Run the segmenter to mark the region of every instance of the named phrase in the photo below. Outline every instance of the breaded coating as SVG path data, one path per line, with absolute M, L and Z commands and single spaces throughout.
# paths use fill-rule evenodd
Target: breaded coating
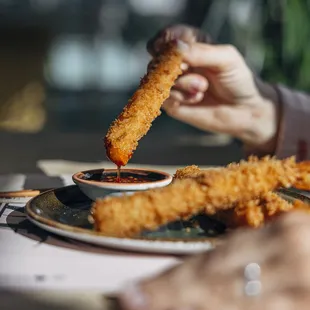
M 197 177 L 198 176 L 202 173 L 207 173 L 211 171 L 216 170 L 223 169 L 223 168 L 232 170 L 233 169 L 238 169 L 239 165 L 238 163 L 231 163 L 225 167 L 223 167 L 209 168 L 204 170 L 200 169 L 197 165 L 185 166 L 187 167 L 177 169 L 173 177 L 174 180 L 178 179 L 193 178 Z M 258 158 L 254 156 L 250 156 L 247 162 L 257 162 Z M 243 162 L 242 160 L 241 163 Z
M 265 221 L 270 220 L 273 216 L 292 209 L 294 206 L 273 192 L 268 192 L 268 193 L 258 198 L 243 202 L 238 202 L 231 207 L 233 208 L 226 210 L 221 210 L 210 216 L 211 217 L 225 224 L 229 228 L 235 228 L 244 226 L 248 226 L 257 228 L 264 224 Z M 204 171 L 197 166 L 188 166 L 183 168 L 178 169 L 174 175 L 174 179 L 195 178 Z M 230 169 L 238 167 L 234 164 L 228 166 Z M 249 161 L 255 161 L 252 156 Z
M 310 190 L 310 161 L 304 161 L 299 163 L 298 162 L 299 176 L 296 182 L 295 181 L 294 187 L 301 190 Z
M 225 224 L 229 228 L 245 227 L 244 226 L 256 228 L 260 227 L 267 222 L 284 213 L 290 211 L 294 209 L 294 205 L 282 198 L 277 194 L 272 192 L 268 192 L 260 197 L 246 202 L 238 202 L 232 209 L 220 211 L 215 214 L 211 217 Z
M 294 183 L 294 184 L 291 185 L 297 189 L 304 190 L 310 190 L 310 161 L 305 161 L 297 163 L 298 175 Z M 200 169 L 199 167 L 195 165 L 190 165 L 192 166 L 187 166 L 183 168 L 178 169 L 174 175 L 174 179 L 178 179 L 193 178 L 197 177 L 200 173 L 204 172 L 206 173 L 210 171 L 214 170 L 213 168 L 205 170 Z M 238 164 L 236 163 L 231 163 L 225 168 L 228 169 L 238 169 Z M 255 162 L 259 159 L 258 158 L 254 156 L 250 156 L 248 159 L 248 162 Z M 217 168 L 220 169 L 222 168 Z
M 173 177 L 174 179 L 178 179 L 191 178 L 196 177 L 200 174 L 202 170 L 197 166 L 196 165 L 193 165 L 178 169 L 175 173 Z
M 231 209 L 218 211 L 213 215 L 211 217 L 225 224 L 229 228 L 235 228 L 245 226 L 256 228 L 260 227 L 269 221 L 285 212 L 291 211 L 297 209 L 301 209 L 310 212 L 310 209 L 308 205 L 304 203 L 300 204 L 297 200 L 293 205 L 275 193 L 269 192 L 266 194 L 251 200 L 243 202 L 237 202 Z M 293 185 L 294 187 L 305 190 L 310 189 L 310 162 L 302 162 L 297 164 L 298 174 L 297 178 Z M 197 166 L 188 166 L 177 170 L 174 179 L 194 178 L 204 171 Z M 228 166 L 229 169 L 235 169 L 239 166 L 233 163 Z M 254 163 L 257 159 L 250 156 L 249 161 Z
M 213 214 L 220 210 L 228 209 L 238 202 L 245 202 L 267 193 L 279 187 L 290 187 L 296 180 L 297 172 L 295 158 L 279 160 L 268 158 L 251 162 L 243 162 L 234 165 L 233 169 L 226 168 L 204 172 L 195 178 L 176 180 L 166 187 L 136 193 L 131 196 L 117 197 L 109 197 L 105 199 L 95 201 L 92 211 L 96 229 L 108 236 L 123 237 L 132 237 L 144 230 L 153 230 L 172 221 L 180 219 L 186 219 L 198 213 L 203 212 Z
M 116 120 L 112 123 L 105 138 L 105 145 L 108 158 L 118 166 L 125 166 L 131 157 L 137 146 L 139 141 L 149 130 L 154 119 L 160 115 L 160 109 L 162 104 L 169 96 L 170 90 L 178 76 L 182 73 L 180 66 L 182 62 L 182 56 L 173 45 L 168 45 L 166 49 L 153 64 L 150 70 L 142 80 L 139 87 Z

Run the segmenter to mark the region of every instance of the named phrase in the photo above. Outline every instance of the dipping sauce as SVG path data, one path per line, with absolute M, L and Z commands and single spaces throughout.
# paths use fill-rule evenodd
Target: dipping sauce
M 155 181 L 144 176 L 138 176 L 140 177 L 135 176 L 131 176 L 123 177 L 121 174 L 120 178 L 118 175 L 107 175 L 102 178 L 101 179 L 102 182 L 106 182 L 121 183 L 146 183 Z
M 92 181 L 102 182 L 115 183 L 125 183 L 129 184 L 144 183 L 149 183 L 158 181 L 166 179 L 164 175 L 160 175 L 156 173 L 151 172 L 141 173 L 135 173 L 123 171 L 121 170 L 120 174 L 120 178 L 117 172 L 117 170 L 116 170 L 112 172 L 108 171 L 104 171 L 100 173 L 96 173 L 90 174 L 88 173 L 83 176 L 82 179 Z

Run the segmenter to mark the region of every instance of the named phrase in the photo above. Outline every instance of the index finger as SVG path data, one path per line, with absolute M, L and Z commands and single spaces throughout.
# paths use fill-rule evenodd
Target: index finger
M 191 67 L 199 67 L 211 69 L 219 71 L 225 71 L 233 68 L 241 64 L 245 65 L 243 57 L 235 47 L 231 45 L 213 45 L 201 43 L 196 42 L 189 45 L 181 41 L 182 42 L 178 42 L 179 49 L 182 53 L 184 62 L 188 63 Z
M 160 31 L 151 39 L 147 43 L 147 51 L 153 56 L 158 55 L 164 46 L 168 43 L 175 40 L 181 40 L 189 44 L 196 42 L 200 42 L 211 43 L 211 37 L 207 34 L 194 27 L 189 26 L 181 24 L 175 25 L 164 29 Z

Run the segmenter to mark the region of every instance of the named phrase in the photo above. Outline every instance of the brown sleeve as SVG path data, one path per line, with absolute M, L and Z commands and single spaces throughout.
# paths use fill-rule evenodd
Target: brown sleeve
M 295 155 L 299 161 L 310 159 L 310 96 L 302 92 L 293 91 L 281 85 L 277 85 L 276 88 L 278 92 L 281 106 L 281 114 L 279 132 L 277 142 L 277 146 L 275 154 L 280 158 L 283 158 L 288 156 Z
M 279 117 L 278 123 L 279 123 L 276 147 L 274 154 L 279 158 L 284 158 L 289 156 L 296 155 L 298 161 L 310 159 L 310 96 L 302 92 L 294 91 L 282 85 L 273 85 L 262 82 L 260 79 L 256 78 L 256 84 L 262 96 L 271 100 L 275 104 Z M 251 149 L 251 154 L 255 153 L 255 150 Z

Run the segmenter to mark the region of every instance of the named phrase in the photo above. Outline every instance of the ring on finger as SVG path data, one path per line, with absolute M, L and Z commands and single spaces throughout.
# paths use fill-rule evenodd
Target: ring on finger
M 256 263 L 248 263 L 244 269 L 244 294 L 249 297 L 252 297 L 260 295 L 262 290 L 262 284 L 260 280 L 261 276 L 261 270 L 260 266 Z

